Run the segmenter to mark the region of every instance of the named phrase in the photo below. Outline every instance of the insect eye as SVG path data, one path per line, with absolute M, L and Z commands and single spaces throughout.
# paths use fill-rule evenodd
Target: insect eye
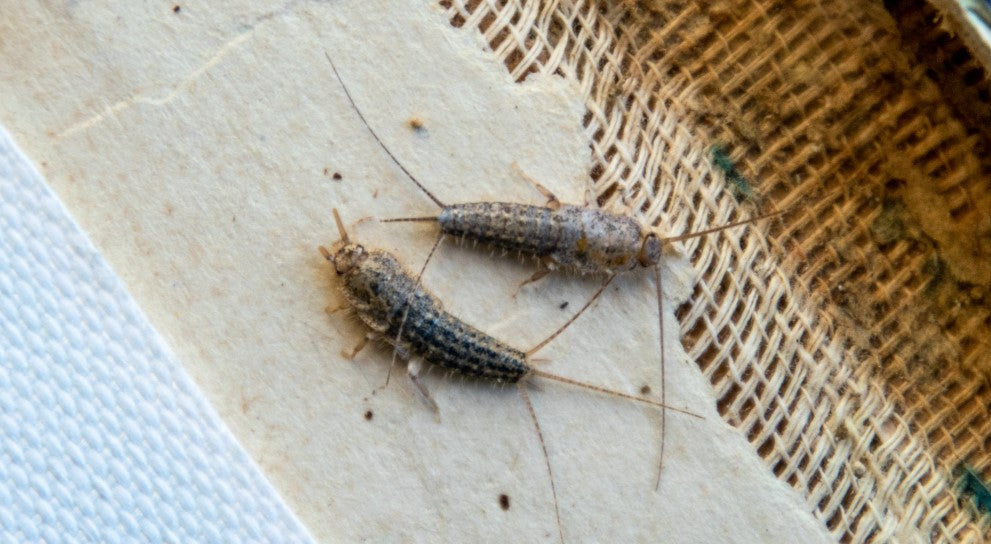
M 659 262 L 661 255 L 661 242 L 658 236 L 653 233 L 649 233 L 644 239 L 638 257 L 638 261 L 640 265 L 645 267 L 654 265 Z

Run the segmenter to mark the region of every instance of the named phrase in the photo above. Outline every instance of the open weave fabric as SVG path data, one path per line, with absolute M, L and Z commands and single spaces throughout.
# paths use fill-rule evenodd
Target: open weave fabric
M 893 16 L 881 4 L 841 0 L 817 2 L 604 2 L 443 0 L 451 24 L 480 31 L 517 81 L 538 71 L 575 81 L 586 99 L 585 125 L 593 151 L 592 176 L 600 203 L 609 210 L 636 210 L 645 220 L 675 233 L 699 230 L 780 208 L 789 212 L 746 231 L 686 241 L 683 245 L 698 273 L 695 295 L 679 313 L 685 345 L 715 389 L 723 417 L 742 431 L 775 474 L 805 495 L 811 508 L 841 542 L 923 541 L 966 542 L 991 538 L 986 511 L 960 491 L 961 471 L 978 480 L 991 476 L 991 406 L 988 282 L 991 277 L 991 196 L 985 136 L 969 127 L 904 44 Z

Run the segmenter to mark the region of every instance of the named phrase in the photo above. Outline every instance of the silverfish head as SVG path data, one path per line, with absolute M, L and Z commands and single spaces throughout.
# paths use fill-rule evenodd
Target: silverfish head
M 657 264 L 661 258 L 662 250 L 662 244 L 660 239 L 656 233 L 648 231 L 646 235 L 641 238 L 641 247 L 637 259 L 640 265 L 644 267 L 649 267 Z
M 342 275 L 361 265 L 363 261 L 367 258 L 368 254 L 363 246 L 346 240 L 341 240 L 333 245 L 329 251 L 323 245 L 318 248 L 321 254 L 329 261 L 333 264 L 338 275 Z

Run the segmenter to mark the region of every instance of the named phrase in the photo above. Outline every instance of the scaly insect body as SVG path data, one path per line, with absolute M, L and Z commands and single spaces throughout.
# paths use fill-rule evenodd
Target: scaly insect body
M 508 250 L 541 258 L 549 269 L 561 269 L 581 274 L 611 274 L 631 270 L 638 265 L 650 266 L 658 262 L 661 253 L 660 240 L 630 217 L 612 214 L 597 208 L 563 205 L 556 208 L 521 204 L 494 202 L 471 203 L 446 205 L 436 219 L 442 232 L 463 239 L 474 240 Z
M 466 374 L 495 381 L 515 383 L 532 371 L 523 352 L 510 347 L 445 312 L 440 301 L 420 287 L 417 281 L 407 273 L 392 255 L 378 250 L 367 251 L 360 245 L 347 243 L 333 251 L 332 258 L 343 280 L 345 297 L 361 320 L 395 348 L 404 360 L 418 355 L 427 362 Z

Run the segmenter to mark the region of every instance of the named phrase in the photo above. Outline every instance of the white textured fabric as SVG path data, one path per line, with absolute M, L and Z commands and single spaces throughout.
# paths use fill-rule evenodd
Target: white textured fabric
M 119 281 L 38 174 L 0 128 L 0 542 L 308 542 L 312 540 L 236 442 L 160 340 Z

